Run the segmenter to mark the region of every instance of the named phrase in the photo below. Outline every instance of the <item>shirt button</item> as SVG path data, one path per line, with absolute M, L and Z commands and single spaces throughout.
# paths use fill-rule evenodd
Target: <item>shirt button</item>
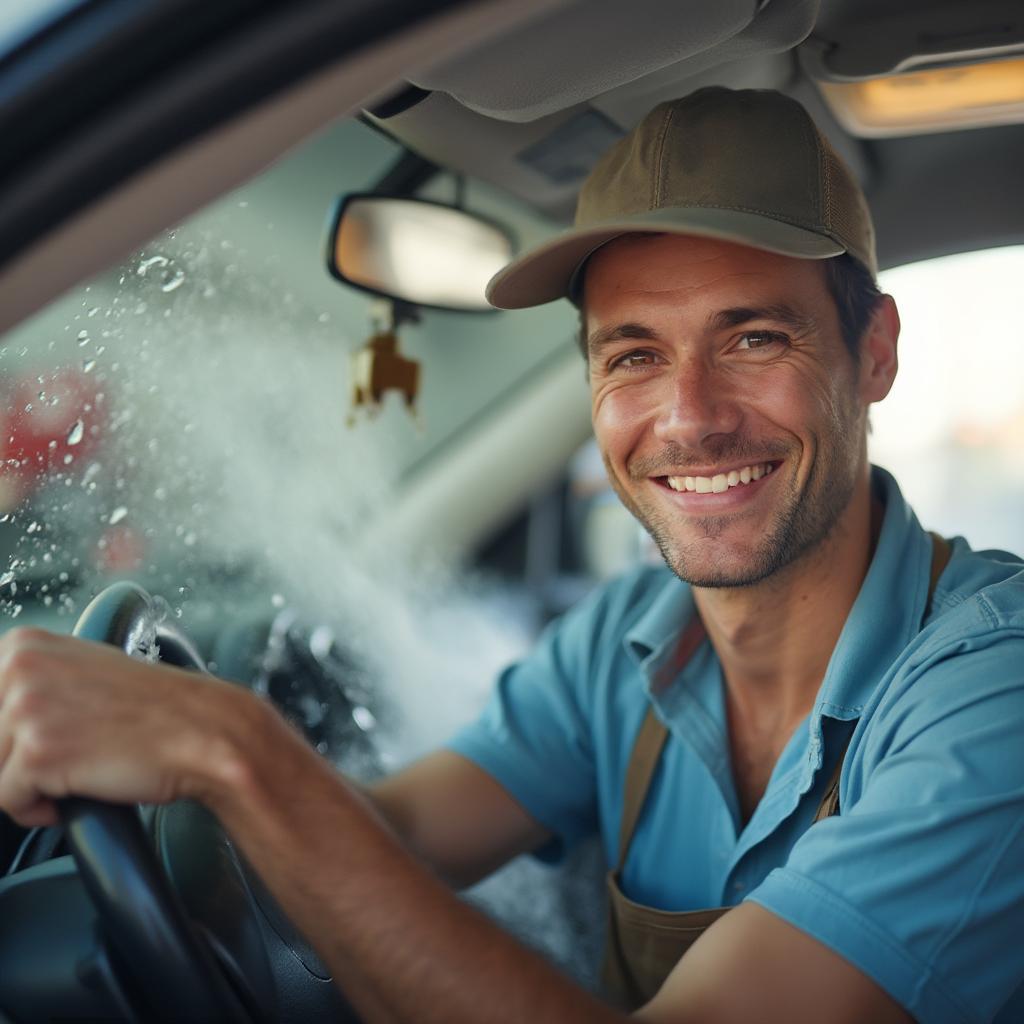
M 741 892 L 745 887 L 745 883 L 741 880 L 737 880 L 733 882 L 732 888 L 736 892 Z

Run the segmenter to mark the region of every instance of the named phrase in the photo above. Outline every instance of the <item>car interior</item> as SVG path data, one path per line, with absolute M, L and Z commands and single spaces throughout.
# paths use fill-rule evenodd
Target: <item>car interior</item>
M 0 631 L 27 623 L 78 634 L 229 679 L 267 695 L 340 770 L 371 779 L 429 751 L 480 710 L 495 674 L 595 584 L 657 553 L 608 487 L 590 427 L 586 372 L 569 303 L 506 313 L 487 307 L 485 282 L 509 257 L 570 227 L 579 186 L 602 153 L 658 103 L 709 85 L 780 90 L 801 102 L 861 182 L 874 216 L 882 282 L 904 310 L 903 389 L 872 413 L 872 457 L 895 470 L 927 524 L 983 547 L 1024 550 L 1024 381 L 1019 320 L 1010 304 L 1024 272 L 1024 7 L 1010 0 L 691 0 L 501 0 L 222 2 L 195 0 L 15 0 L 0 15 L 0 425 Z M 72 801 L 61 828 L 25 831 L 0 814 L 0 1024 L 43 1020 L 355 1020 L 326 969 L 208 813 L 193 804 L 136 810 Z M 523 858 L 466 895 L 588 987 L 596 985 L 605 851 L 590 845 L 555 870 Z

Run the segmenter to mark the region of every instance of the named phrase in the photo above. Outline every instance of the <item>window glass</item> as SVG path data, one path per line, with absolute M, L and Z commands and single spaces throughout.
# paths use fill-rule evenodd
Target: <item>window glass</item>
M 340 123 L 269 171 L 0 338 L 0 630 L 17 621 L 67 632 L 90 597 L 114 579 L 131 578 L 159 596 L 219 669 L 253 676 L 272 620 L 330 625 L 318 638 L 343 638 L 344 656 L 374 692 L 398 694 L 405 708 L 378 752 L 403 761 L 442 741 L 481 705 L 495 672 L 527 647 L 535 620 L 530 610 L 486 579 L 452 573 L 378 531 L 373 545 L 364 540 L 375 521 L 402 499 L 403 484 L 420 465 L 443 463 L 448 440 L 467 432 L 516 386 L 529 386 L 555 352 L 572 347 L 572 311 L 555 306 L 517 314 L 452 314 L 424 310 L 421 322 L 400 329 L 401 350 L 422 365 L 415 417 L 397 392 L 386 394 L 377 416 L 352 407 L 353 362 L 379 320 L 380 300 L 334 281 L 323 266 L 326 220 L 338 193 L 372 189 L 402 152 L 397 144 L 359 122 Z M 466 206 L 505 223 L 523 246 L 532 244 L 552 229 L 474 180 L 464 187 Z M 435 199 L 455 189 L 443 176 L 432 185 Z
M 1016 305 L 1024 275 L 1024 247 L 1016 246 L 950 256 L 896 268 L 881 274 L 881 286 L 894 296 L 901 314 L 900 367 L 891 395 L 872 409 L 873 432 L 869 443 L 873 460 L 891 469 L 925 526 L 949 536 L 962 534 L 974 545 L 1024 553 L 1024 334 Z
M 166 601 L 165 615 L 185 628 L 218 673 L 266 692 L 320 750 L 354 775 L 365 778 L 436 747 L 481 708 L 498 670 L 527 649 L 536 619 L 521 595 L 494 580 L 432 563 L 430 552 L 407 550 L 396 537 L 366 543 L 367 527 L 401 496 L 407 479 L 422 467 L 443 462 L 451 438 L 474 430 L 481 416 L 518 386 L 529 386 L 558 350 L 574 348 L 572 312 L 559 304 L 522 313 L 461 315 L 430 311 L 400 331 L 402 351 L 422 364 L 417 416 L 411 416 L 398 393 L 388 394 L 375 418 L 351 406 L 353 356 L 370 336 L 380 300 L 331 280 L 324 266 L 325 221 L 338 193 L 371 189 L 401 154 L 398 145 L 356 121 L 336 126 L 253 181 L 0 338 L 0 630 L 24 622 L 69 631 L 88 599 L 113 580 L 129 577 Z M 476 895 L 581 973 L 581 901 L 554 893 L 552 877 L 537 865 L 520 864 Z M 525 246 L 552 229 L 477 181 L 464 188 L 466 206 L 505 223 Z M 453 182 L 442 176 L 431 185 L 433 199 L 453 198 Z

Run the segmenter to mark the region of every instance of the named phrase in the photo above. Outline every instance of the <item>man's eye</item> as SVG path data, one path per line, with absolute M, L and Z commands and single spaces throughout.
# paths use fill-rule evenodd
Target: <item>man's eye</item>
M 617 357 L 611 363 L 611 368 L 634 369 L 641 369 L 653 365 L 656 359 L 655 354 L 648 350 L 634 350 Z
M 786 344 L 789 340 L 783 333 L 771 331 L 754 331 L 741 334 L 735 348 L 742 350 L 764 349 L 779 344 Z

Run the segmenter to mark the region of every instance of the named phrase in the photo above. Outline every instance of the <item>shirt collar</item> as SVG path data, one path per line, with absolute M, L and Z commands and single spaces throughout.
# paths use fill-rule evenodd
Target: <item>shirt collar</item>
M 637 621 L 625 635 L 624 646 L 638 666 L 658 663 L 666 656 L 693 615 L 695 606 L 691 588 L 665 569 L 665 579 L 660 590 Z

